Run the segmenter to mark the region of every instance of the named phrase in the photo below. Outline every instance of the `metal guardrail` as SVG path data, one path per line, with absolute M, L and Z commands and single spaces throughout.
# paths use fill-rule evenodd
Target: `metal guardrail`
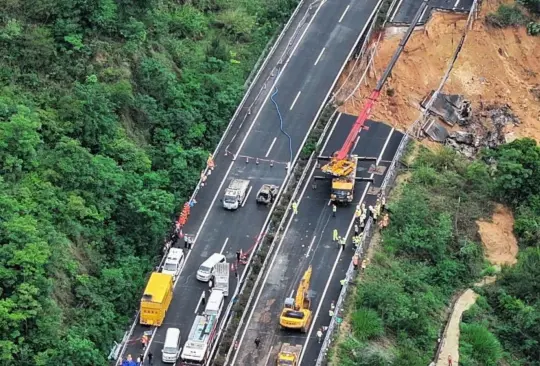
M 235 123 L 252 91 L 266 67 L 268 63 L 274 54 L 285 34 L 289 29 L 301 9 L 305 4 L 306 0 L 300 0 L 297 6 L 275 41 L 272 47 L 265 57 L 263 62 L 258 69 L 257 73 L 253 77 L 253 71 L 248 77 L 244 85 L 249 85 L 249 86 L 230 120 L 228 125 L 216 147 L 212 155 L 215 158 L 217 154 L 222 147 L 225 140 Z M 135 315 L 133 322 L 129 330 L 125 333 L 121 343 L 114 345 L 114 352 L 111 351 L 111 358 L 117 361 L 116 364 L 120 362 L 120 356 L 124 354 L 128 342 L 133 333 L 139 317 L 139 309 Z M 264 88 L 261 88 L 253 101 L 249 106 L 238 129 L 240 130 L 244 122 L 251 113 L 251 109 L 258 100 Z M 189 200 L 190 203 L 197 195 L 202 186 L 202 177 L 200 178 Z M 292 41 L 296 37 L 297 31 L 296 29 L 291 40 L 287 46 L 276 67 L 279 66 L 291 45 Z M 267 44 L 254 68 L 256 70 L 257 66 L 264 55 L 268 46 Z M 311 4 L 306 14 L 300 21 L 298 28 L 302 25 L 302 22 L 307 16 L 311 8 Z M 157 267 L 161 268 L 166 258 L 166 252 Z M 206 167 L 203 171 L 204 176 L 208 174 L 209 167 Z M 275 76 L 271 74 L 267 79 L 268 80 Z M 312 3 L 316 3 L 321 0 L 316 0 Z M 272 40 L 268 43 L 271 44 Z
M 397 166 L 402 157 L 409 142 L 415 136 L 422 122 L 428 116 L 430 108 L 446 82 L 462 47 L 467 33 L 472 24 L 478 3 L 478 0 L 474 0 L 470 10 L 463 36 L 457 47 L 446 71 L 437 89 L 426 104 L 426 108 L 421 112 L 420 116 L 408 129 L 402 139 L 385 177 L 381 185 L 381 191 L 384 195 L 388 194 L 394 179 L 398 171 Z M 316 366 L 321 366 L 326 359 L 329 347 L 331 346 L 335 330 L 336 332 L 338 311 L 332 318 L 328 328 L 318 357 L 316 362 Z M 374 230 L 374 223 L 372 218 L 370 217 L 365 227 L 363 237 L 356 251 L 360 258 L 368 249 Z M 351 262 L 345 276 L 346 281 L 343 286 L 335 306 L 338 310 L 343 307 L 349 286 L 349 281 L 355 277 L 356 271 L 351 260 Z
M 312 165 L 316 160 L 317 151 L 313 151 L 310 156 L 304 168 L 301 176 L 297 182 L 292 181 L 288 182 L 297 185 L 291 196 L 284 214 L 280 222 L 268 251 L 266 258 L 271 257 L 276 245 L 280 240 L 287 222 L 290 218 L 292 213 L 291 206 L 303 186 L 303 182 L 311 169 Z M 234 344 L 245 321 L 245 318 L 251 307 L 256 305 L 252 304 L 256 291 L 252 291 L 248 300 L 237 328 L 233 337 L 233 345 L 227 354 L 225 362 L 226 366 L 230 358 L 237 350 Z M 330 126 L 337 121 L 334 120 L 337 111 L 334 111 L 328 120 L 317 142 L 317 147 L 321 146 L 322 142 L 324 139 Z M 257 289 L 266 271 L 270 261 L 265 260 L 260 270 L 254 285 L 252 288 Z M 249 270 L 249 274 L 251 274 L 251 267 Z

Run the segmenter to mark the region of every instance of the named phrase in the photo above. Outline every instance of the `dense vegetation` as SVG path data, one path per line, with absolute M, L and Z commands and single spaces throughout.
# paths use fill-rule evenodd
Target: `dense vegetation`
M 295 6 L 295 0 L 195 0 L 185 4 L 168 0 L 9 0 L 0 2 L 0 172 L 0 365 L 103 365 L 112 342 L 120 337 L 134 311 L 145 280 L 177 209 L 193 189 L 208 153 L 215 145 L 241 97 L 244 82 L 268 40 Z
M 499 200 L 513 207 L 516 217 L 514 230 L 520 243 L 521 251 L 517 265 L 504 269 L 499 279 L 494 285 L 476 290 L 482 295 L 470 311 L 464 314 L 463 331 L 468 335 L 474 328 L 480 333 L 473 337 L 460 340 L 460 351 L 464 356 L 460 363 L 466 366 L 492 365 L 497 358 L 503 357 L 506 364 L 536 366 L 540 365 L 540 188 L 538 182 L 540 178 L 540 149 L 533 140 L 520 140 L 504 146 L 497 150 L 490 152 L 487 157 L 496 161 L 496 169 L 493 175 L 497 183 L 494 193 Z M 502 350 L 495 345 L 502 344 Z
M 509 204 L 516 212 L 515 230 L 519 237 L 522 248 L 530 247 L 520 254 L 519 263 L 513 268 L 504 269 L 501 280 L 483 290 L 485 298 L 480 297 L 479 306 L 462 329 L 460 365 L 494 365 L 504 356 L 511 365 L 539 365 L 540 319 L 540 253 L 538 247 L 540 224 L 540 151 L 533 140 L 523 139 L 485 153 L 481 160 L 469 163 L 448 148 L 433 152 L 422 149 L 414 163 L 407 183 L 400 188 L 398 197 L 390 206 L 391 214 L 390 225 L 382 234 L 382 243 L 349 302 L 352 335 L 345 335 L 333 351 L 333 360 L 335 365 L 427 365 L 432 361 L 445 317 L 445 310 L 458 290 L 470 285 L 481 275 L 491 273 L 493 268 L 482 261 L 482 249 L 478 239 L 475 219 L 489 217 L 493 200 Z
M 504 27 L 526 25 L 529 35 L 535 36 L 540 35 L 540 0 L 519 0 L 512 4 L 501 4 L 495 13 L 488 14 L 486 18 L 487 23 L 496 27 Z
M 382 234 L 382 245 L 374 255 L 372 262 L 359 282 L 351 302 L 353 336 L 347 337 L 338 346 L 333 357 L 335 365 L 351 366 L 356 365 L 428 365 L 434 353 L 441 324 L 444 319 L 444 311 L 455 291 L 479 276 L 482 270 L 482 250 L 476 238 L 475 226 L 469 223 L 490 213 L 490 206 L 484 179 L 487 174 L 485 166 L 467 163 L 451 150 L 443 149 L 435 153 L 422 149 L 416 158 L 408 182 L 400 191 L 399 199 L 390 202 L 390 225 Z M 392 346 L 387 346 L 388 342 L 378 342 L 390 338 Z

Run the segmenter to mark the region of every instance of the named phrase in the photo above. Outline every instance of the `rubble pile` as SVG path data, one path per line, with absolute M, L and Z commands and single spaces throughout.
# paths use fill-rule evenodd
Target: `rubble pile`
M 460 126 L 465 130 L 451 132 L 445 142 L 466 156 L 472 158 L 483 148 L 494 148 L 501 144 L 507 142 L 506 130 L 506 126 L 521 123 L 508 104 L 485 104 L 480 102 L 479 108 L 475 110 L 473 108 L 470 118 L 461 121 Z

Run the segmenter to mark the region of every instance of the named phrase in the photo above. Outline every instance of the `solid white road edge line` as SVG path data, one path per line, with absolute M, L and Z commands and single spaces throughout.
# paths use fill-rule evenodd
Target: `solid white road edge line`
M 330 284 L 333 278 L 335 270 L 339 261 L 343 248 L 341 248 L 337 256 L 327 282 L 324 289 L 318 306 L 315 314 L 312 320 L 312 323 L 302 349 L 298 364 L 301 365 L 306 350 L 317 319 L 323 303 Z M 391 137 L 394 131 L 394 128 L 392 128 L 384 144 L 376 162 L 376 165 L 378 165 L 387 147 Z M 371 182 L 368 182 L 360 200 L 359 204 L 364 200 Z M 345 238 L 348 238 L 354 223 L 354 216 L 353 216 L 346 234 Z M 374 174 L 373 172 L 369 178 L 373 178 Z
M 286 235 L 287 232 L 295 216 L 296 215 L 291 215 L 285 229 L 281 235 L 281 237 L 277 247 L 275 250 L 262 284 L 256 297 L 242 333 L 237 345 L 237 350 L 235 353 L 230 365 L 234 365 L 246 333 L 250 322 L 257 304 L 261 296 L 270 273 Z M 297 201 L 299 207 L 303 196 L 309 184 L 316 169 L 316 165 L 315 163 L 307 180 L 305 180 L 305 185 Z M 321 150 L 323 151 L 331 137 L 337 125 L 342 114 L 340 113 L 337 117 L 335 122 L 331 129 Z

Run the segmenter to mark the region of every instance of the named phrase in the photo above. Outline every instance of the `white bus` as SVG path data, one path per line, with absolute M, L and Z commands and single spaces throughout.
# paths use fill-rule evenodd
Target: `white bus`
M 215 337 L 217 333 L 218 317 L 214 315 L 202 315 L 196 317 L 189 334 L 188 339 L 184 345 L 181 355 L 181 365 L 190 366 L 198 366 L 205 365 L 208 360 Z

